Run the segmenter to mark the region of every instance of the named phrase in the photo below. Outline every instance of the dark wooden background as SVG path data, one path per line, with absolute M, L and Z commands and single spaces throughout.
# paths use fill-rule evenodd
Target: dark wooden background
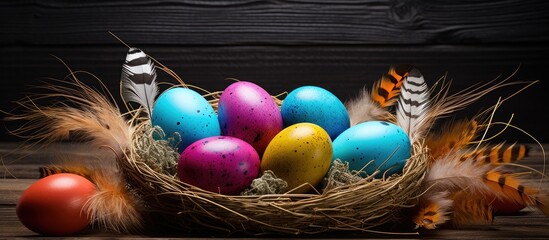
M 51 56 L 56 55 L 74 70 L 89 71 L 102 80 L 113 93 L 117 94 L 121 68 L 127 49 L 107 32 L 112 31 L 130 45 L 140 48 L 173 70 L 187 82 L 211 90 L 221 90 L 230 83 L 226 78 L 234 78 L 256 82 L 272 94 L 288 91 L 302 85 L 318 85 L 330 90 L 344 101 L 352 97 L 365 85 L 369 88 L 392 64 L 407 63 L 417 66 L 431 84 L 445 74 L 453 81 L 453 89 L 459 90 L 476 83 L 509 76 L 518 69 L 512 80 L 541 81 L 502 105 L 495 120 L 507 121 L 514 112 L 513 123 L 543 142 L 549 142 L 547 95 L 549 60 L 549 2 L 544 0 L 467 1 L 365 0 L 322 1 L 318 0 L 274 1 L 258 0 L 224 1 L 163 0 L 157 1 L 23 1 L 0 1 L 0 109 L 8 111 L 15 106 L 12 102 L 24 96 L 30 85 L 36 85 L 46 77 L 61 78 L 68 73 L 60 61 Z M 519 89 L 512 87 L 486 96 L 482 101 L 455 116 L 470 116 L 479 110 L 495 104 L 498 96 L 504 96 Z M 508 130 L 504 138 L 510 141 L 534 142 L 532 138 L 516 130 Z M 3 141 L 19 140 L 6 133 L 5 128 L 15 127 L 14 123 L 5 123 L 0 136 Z M 165 73 L 159 80 L 174 82 Z
M 25 96 L 32 85 L 38 85 L 46 78 L 63 78 L 68 72 L 55 55 L 75 70 L 87 71 L 96 75 L 116 95 L 119 91 L 120 72 L 127 48 L 108 33 L 113 32 L 132 46 L 140 48 L 173 70 L 188 83 L 212 90 L 221 90 L 230 83 L 227 77 L 256 82 L 272 94 L 288 91 L 302 85 L 318 85 L 331 91 L 344 101 L 353 97 L 364 86 L 369 87 L 393 64 L 408 63 L 418 67 L 430 85 L 444 75 L 453 80 L 453 89 L 457 91 L 477 83 L 511 76 L 511 81 L 540 81 L 504 104 L 495 116 L 495 121 L 506 121 L 514 114 L 513 123 L 541 142 L 549 143 L 549 122 L 547 102 L 549 59 L 549 0 L 462 1 L 442 0 L 296 0 L 282 1 L 252 0 L 230 1 L 177 0 L 113 1 L 67 1 L 14 0 L 0 2 L 0 110 L 9 111 L 15 106 L 14 101 Z M 36 167 L 49 159 L 47 150 L 16 161 L 5 154 L 16 148 L 20 140 L 8 134 L 6 129 L 16 128 L 19 124 L 1 122 L 0 147 L 4 177 L 0 179 L 0 236 L 18 237 L 37 236 L 22 226 L 15 216 L 15 203 L 21 192 L 37 178 Z M 483 229 L 426 231 L 421 237 L 433 239 L 520 239 L 548 238 L 546 217 L 536 212 L 527 212 L 521 215 L 497 218 L 494 225 Z M 496 91 L 464 111 L 456 113 L 454 117 L 466 117 L 495 104 L 499 96 L 506 96 L 520 89 L 516 86 Z M 509 129 L 501 136 L 502 140 L 532 143 L 534 139 L 517 130 Z M 534 142 L 534 154 L 529 157 L 534 166 L 545 168 L 544 156 Z M 113 239 L 109 233 L 91 233 L 91 237 Z M 160 74 L 159 81 L 175 82 L 166 74 Z M 90 152 L 74 147 L 62 147 L 65 151 Z M 98 86 L 90 77 L 81 76 L 86 83 Z

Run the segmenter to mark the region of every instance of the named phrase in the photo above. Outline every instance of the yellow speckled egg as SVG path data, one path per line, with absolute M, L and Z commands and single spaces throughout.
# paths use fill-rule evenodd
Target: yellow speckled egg
M 302 186 L 305 182 L 313 186 L 319 184 L 329 169 L 331 164 L 333 152 L 331 139 L 328 133 L 318 125 L 310 123 L 298 123 L 287 127 L 278 133 L 271 141 L 268 145 L 261 160 L 261 171 L 269 170 L 273 171 L 276 176 L 286 181 L 289 184 L 287 190 L 291 190 L 297 187 L 292 193 L 305 193 L 313 189 L 307 185 Z

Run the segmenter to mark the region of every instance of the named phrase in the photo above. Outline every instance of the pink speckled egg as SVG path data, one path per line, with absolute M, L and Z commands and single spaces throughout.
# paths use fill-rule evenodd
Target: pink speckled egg
M 251 182 L 259 175 L 260 161 L 259 156 L 253 147 L 246 142 L 240 139 L 228 136 L 216 136 L 202 139 L 195 142 L 190 145 L 181 153 L 178 165 L 178 172 L 180 180 L 197 187 L 213 192 L 229 195 L 233 195 L 238 194 L 251 184 Z
M 278 106 L 270 94 L 265 90 L 259 86 L 251 82 L 243 81 L 239 81 L 228 86 L 223 92 L 219 100 L 218 111 L 218 117 L 221 129 L 222 135 L 236 137 L 241 139 L 251 144 L 261 156 L 269 143 L 274 136 L 283 129 L 283 122 L 281 113 Z

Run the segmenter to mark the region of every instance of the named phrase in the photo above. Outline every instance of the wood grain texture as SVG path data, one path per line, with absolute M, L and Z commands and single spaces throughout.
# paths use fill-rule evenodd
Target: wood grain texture
M 453 90 L 461 90 L 473 84 L 484 82 L 497 78 L 501 80 L 511 75 L 510 81 L 540 81 L 504 104 L 498 111 L 497 121 L 508 121 L 514 113 L 512 123 L 532 134 L 540 141 L 545 142 L 549 141 L 549 131 L 546 126 L 549 118 L 544 112 L 548 110 L 547 105 L 539 104 L 544 101 L 548 84 L 545 79 L 547 66 L 546 58 L 549 54 L 549 47 L 537 45 L 511 48 L 504 46 L 450 46 L 446 45 L 420 46 L 350 46 L 346 45 L 308 46 L 196 46 L 193 47 L 134 45 L 140 48 L 173 70 L 189 84 L 196 85 L 211 91 L 221 90 L 231 83 L 227 78 L 234 78 L 256 82 L 273 95 L 291 90 L 302 85 L 318 85 L 331 91 L 343 101 L 353 98 L 363 86 L 369 88 L 392 64 L 407 63 L 416 65 L 424 75 L 428 84 L 433 85 L 435 81 L 446 74 L 448 79 L 453 79 Z M 69 73 L 60 61 L 50 55 L 56 55 L 74 70 L 87 71 L 95 75 L 106 84 L 110 92 L 118 96 L 121 68 L 127 49 L 121 45 L 115 46 L 77 46 L 3 47 L 0 59 L 0 70 L 3 74 L 2 101 L 1 110 L 9 110 L 16 106 L 11 102 L 22 97 L 31 89 L 31 85 L 36 85 L 46 78 L 63 78 Z M 481 99 L 477 104 L 470 107 L 465 112 L 456 114 L 459 118 L 471 116 L 479 111 L 495 104 L 499 96 L 507 96 L 520 88 L 509 86 Z M 520 141 L 533 142 L 532 138 L 520 132 L 511 130 L 509 141 Z M 99 83 L 88 76 L 80 74 L 81 78 L 87 83 L 97 87 Z M 161 72 L 158 80 L 175 83 L 171 77 Z M 14 139 L 4 130 L 4 139 Z M 517 68 L 519 72 L 511 76 Z M 10 124 L 9 129 L 16 127 Z
M 41 239 L 45 237 L 32 232 L 26 228 L 20 223 L 15 211 L 15 206 L 23 191 L 36 181 L 36 177 L 27 175 L 28 172 L 34 171 L 45 162 L 51 163 L 56 162 L 55 156 L 59 154 L 78 156 L 86 158 L 108 155 L 108 150 L 96 151 L 90 151 L 86 145 L 69 143 L 53 144 L 39 150 L 31 149 L 19 151 L 15 155 L 13 150 L 20 146 L 13 143 L 0 143 L 0 157 L 5 161 L 1 169 L 8 170 L 17 178 L 5 177 L 0 177 L 0 239 L 36 238 Z M 293 239 L 414 239 L 420 238 L 425 239 L 547 239 L 549 235 L 547 218 L 539 210 L 526 208 L 516 215 L 502 216 L 496 216 L 493 223 L 488 226 L 478 226 L 459 229 L 444 227 L 434 230 L 419 229 L 417 234 L 394 235 L 380 234 L 365 232 L 333 232 L 316 235 L 298 236 L 265 236 L 259 239 L 271 238 L 278 239 L 285 239 L 289 237 Z M 95 239 L 191 239 L 210 237 L 208 233 L 199 234 L 171 233 L 159 233 L 139 235 L 129 235 L 117 234 L 104 229 L 89 228 L 77 236 L 68 236 L 64 239 L 84 238 Z M 549 149 L 549 143 L 538 146 L 532 143 L 530 155 L 520 162 L 525 165 L 541 171 L 545 166 L 543 159 L 544 155 L 542 149 Z M 393 224 L 382 229 L 390 232 L 413 233 L 416 230 L 406 230 L 406 225 Z M 230 238 L 256 239 L 249 236 L 236 234 Z M 21 166 L 16 169 L 11 168 L 16 165 Z M 544 186 L 548 185 L 547 181 L 543 181 Z
M 23 0 L 19 1 L 1 1 L 0 6 L 0 81 L 0 110 L 8 111 L 15 106 L 12 102 L 24 96 L 30 85 L 37 85 L 45 78 L 62 78 L 68 73 L 63 64 L 51 55 L 57 56 L 74 70 L 89 71 L 103 81 L 111 92 L 116 92 L 126 48 L 107 32 L 112 31 L 132 46 L 141 48 L 180 75 L 186 82 L 211 90 L 221 90 L 229 84 L 228 78 L 254 81 L 273 94 L 291 90 L 302 85 L 319 85 L 333 92 L 344 101 L 352 97 L 364 86 L 369 86 L 393 64 L 408 63 L 416 65 L 431 83 L 445 74 L 453 80 L 453 89 L 460 90 L 476 83 L 509 76 L 520 66 L 519 70 L 512 80 L 541 81 L 507 103 L 497 112 L 502 116 L 498 120 L 507 121 L 514 112 L 513 123 L 543 142 L 549 142 L 548 117 L 541 113 L 548 110 L 546 104 L 537 104 L 544 101 L 547 87 L 546 75 L 549 51 L 549 2 L 540 0 L 467 1 L 365 0 L 324 1 L 320 0 L 273 1 L 260 0 L 218 1 L 167 0 L 163 1 L 88 1 L 84 2 Z M 467 116 L 495 103 L 500 95 L 507 95 L 517 88 L 511 88 L 488 97 L 459 117 Z M 11 141 L 20 140 L 11 136 L 5 128 L 14 129 L 12 123 L 2 123 L 0 140 Z M 510 141 L 535 141 L 530 137 L 516 130 Z M 161 81 L 172 81 L 165 73 Z M 88 83 L 98 86 L 88 76 Z
M 402 1 L 388 0 L 371 0 L 361 1 L 353 0 L 333 1 L 309 0 L 287 1 L 250 0 L 230 1 L 106 1 L 87 1 L 83 2 L 59 1 L 25 1 L 0 2 L 0 16 L 8 21 L 1 22 L 3 35 L 0 44 L 61 45 L 112 44 L 113 40 L 104 36 L 106 31 L 113 31 L 131 43 L 142 45 L 149 44 L 164 45 L 168 44 L 187 45 L 283 44 L 373 44 L 478 43 L 516 43 L 543 42 L 549 40 L 549 7 L 549 2 L 541 0 L 463 1 L 433 0 L 429 1 L 407 0 Z

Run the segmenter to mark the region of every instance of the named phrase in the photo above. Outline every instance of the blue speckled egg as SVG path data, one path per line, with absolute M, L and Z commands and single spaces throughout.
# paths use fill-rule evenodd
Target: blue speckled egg
M 411 157 L 411 144 L 409 138 L 404 130 L 395 124 L 383 121 L 368 121 L 356 125 L 346 130 L 337 137 L 333 142 L 333 159 L 339 159 L 343 162 L 348 162 L 350 170 L 360 170 L 367 164 L 369 164 L 362 170 L 371 176 L 379 167 L 380 173 L 375 176 L 380 178 L 384 174 L 388 176 L 395 173 L 401 173 L 406 162 Z M 367 163 L 373 160 L 370 164 Z
M 187 88 L 178 87 L 166 90 L 159 96 L 155 103 L 152 113 L 152 117 L 151 121 L 153 126 L 160 126 L 164 132 L 166 138 L 171 137 L 177 131 L 181 136 L 182 140 L 178 146 L 178 152 L 182 152 L 185 148 L 195 141 L 208 137 L 220 135 L 220 128 L 216 113 L 212 107 L 204 97 L 195 91 Z
M 285 126 L 289 126 L 297 123 L 306 122 L 313 123 L 318 125 L 327 131 L 332 140 L 336 138 L 341 133 L 350 127 L 350 119 L 346 108 L 339 98 L 327 90 L 316 86 L 302 86 L 290 92 L 283 102 L 281 108 L 281 112 L 283 120 Z

